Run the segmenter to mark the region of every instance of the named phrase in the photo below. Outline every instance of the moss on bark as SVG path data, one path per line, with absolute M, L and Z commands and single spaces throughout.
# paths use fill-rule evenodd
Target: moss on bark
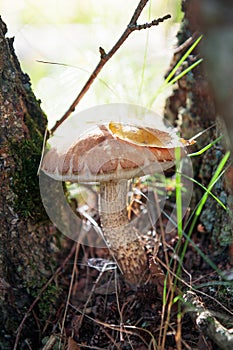
M 52 274 L 57 263 L 56 260 L 54 238 L 51 226 L 47 217 L 40 198 L 39 185 L 37 174 L 45 129 L 47 122 L 46 117 L 40 107 L 40 102 L 36 100 L 31 88 L 29 77 L 21 71 L 20 65 L 14 52 L 12 39 L 5 38 L 6 26 L 0 18 L 0 123 L 1 127 L 0 142 L 0 166 L 1 170 L 0 181 L 0 323 L 0 348 L 5 350 L 12 349 L 18 326 L 30 305 L 44 284 Z M 24 340 L 26 337 L 33 350 L 38 347 L 40 335 L 39 324 L 44 322 L 55 312 L 55 304 L 59 294 L 58 287 L 52 282 L 35 309 L 36 317 L 31 317 L 25 324 L 19 349 L 25 347 Z

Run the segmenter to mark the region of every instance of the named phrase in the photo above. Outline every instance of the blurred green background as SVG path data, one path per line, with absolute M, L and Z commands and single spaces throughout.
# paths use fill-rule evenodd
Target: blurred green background
M 126 1 L 122 0 L 37 0 L 0 0 L 0 14 L 8 27 L 8 36 L 14 36 L 16 53 L 24 71 L 30 75 L 35 94 L 42 102 L 42 106 L 48 117 L 50 127 L 63 115 L 82 87 L 99 60 L 99 45 L 108 53 L 125 29 L 139 1 L 135 0 Z M 132 34 L 104 68 L 91 88 L 77 107 L 77 111 L 100 104 L 117 102 L 138 104 L 152 109 L 161 115 L 165 98 L 169 91 L 167 90 L 154 99 L 156 92 L 163 80 L 164 75 L 169 65 L 176 40 L 176 35 L 181 19 L 181 0 L 150 0 L 140 16 L 138 23 L 143 23 L 162 16 L 168 13 L 172 15 L 171 19 L 148 30 L 137 31 Z M 47 61 L 60 64 L 41 63 L 37 60 Z

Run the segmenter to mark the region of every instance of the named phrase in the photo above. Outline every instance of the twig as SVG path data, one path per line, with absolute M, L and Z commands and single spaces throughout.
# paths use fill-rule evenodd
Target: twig
M 147 340 L 145 340 L 141 334 L 144 332 L 146 334 L 151 336 L 152 340 L 151 339 L 153 346 L 154 344 L 154 349 L 157 349 L 153 335 L 150 331 L 144 328 L 133 326 L 131 326 L 125 325 L 123 329 L 121 325 L 111 324 L 92 317 L 86 314 L 83 314 L 83 312 L 75 306 L 74 307 L 71 303 L 70 306 L 70 307 L 78 312 L 82 314 L 88 319 L 92 321 L 98 325 L 102 326 L 109 329 L 115 330 L 119 332 L 123 332 L 126 334 L 136 336 L 147 346 L 148 346 Z M 135 332 L 135 330 L 139 330 L 140 333 Z M 132 329 L 133 331 L 130 330 Z
M 140 25 L 137 24 L 133 25 L 129 24 L 128 28 L 129 27 L 134 30 L 139 30 L 151 28 L 152 26 L 156 26 L 160 24 L 158 23 L 161 23 L 167 19 L 171 18 L 171 15 L 167 14 L 169 15 L 166 15 L 161 18 L 155 19 L 149 23 L 145 23 Z
M 182 52 L 187 49 L 187 47 L 191 46 L 198 38 L 201 34 L 200 33 L 196 31 L 196 33 L 195 31 L 191 37 L 190 37 L 183 43 L 174 50 L 174 54 L 177 54 Z
M 104 273 L 105 272 L 107 271 L 106 266 L 107 268 L 107 264 L 104 264 L 104 265 L 101 271 L 94 284 L 85 303 L 78 326 L 78 330 L 80 330 L 85 314 L 86 316 L 86 311 L 89 303 L 91 299 L 92 298 L 96 288 L 98 284 Z
M 55 131 L 70 115 L 73 112 L 80 101 L 86 93 L 104 66 L 122 45 L 131 33 L 136 30 L 146 29 L 159 24 L 172 16 L 166 15 L 160 18 L 153 20 L 152 22 L 140 25 L 137 24 L 137 21 L 142 11 L 146 4 L 147 4 L 148 0 L 140 0 L 138 5 L 127 27 L 119 39 L 108 53 L 101 47 L 99 48 L 100 56 L 100 60 L 99 62 L 84 85 L 80 92 L 74 101 L 69 108 L 65 113 L 60 120 L 57 121 L 50 131 L 52 135 Z
M 77 242 L 76 244 L 75 255 L 73 265 L 73 269 L 72 273 L 71 278 L 68 295 L 67 298 L 65 309 L 62 322 L 61 329 L 61 334 L 59 346 L 59 350 L 60 350 L 61 346 L 62 338 L 65 325 L 66 318 L 69 304 L 71 296 L 73 285 L 74 282 L 75 272 L 77 268 L 77 263 L 80 246 L 80 243 Z
M 66 258 L 63 262 L 61 266 L 59 266 L 57 270 L 55 272 L 41 289 L 38 295 L 29 308 L 25 314 L 17 330 L 17 333 L 15 342 L 13 350 L 16 350 L 18 345 L 19 340 L 24 324 L 26 320 L 37 303 L 44 292 L 50 284 L 62 271 L 67 263 L 71 258 L 75 252 L 76 250 L 76 242 L 72 247 L 70 252 Z
M 220 323 L 214 316 L 212 312 L 206 309 L 204 303 L 197 296 L 194 292 L 188 291 L 184 297 L 184 301 L 186 302 L 186 312 L 190 313 L 191 317 L 195 322 L 201 332 L 206 335 L 221 349 L 225 350 L 229 350 L 233 349 L 233 329 L 229 330 L 222 325 Z

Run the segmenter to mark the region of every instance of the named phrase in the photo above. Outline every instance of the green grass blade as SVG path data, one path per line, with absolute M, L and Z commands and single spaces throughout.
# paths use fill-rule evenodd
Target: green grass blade
M 144 76 L 145 78 L 145 73 L 147 57 L 148 55 L 149 39 L 149 35 L 150 31 L 147 31 L 146 36 L 146 40 L 144 52 L 143 63 L 142 67 L 141 80 L 139 86 L 138 93 L 138 97 L 141 98 L 142 91 L 143 89 L 143 85 L 145 81 Z M 152 4 L 150 0 L 148 12 L 148 22 L 150 22 L 151 16 L 151 8 Z
M 224 278 L 224 276 L 222 272 L 212 260 L 204 253 L 202 251 L 193 241 L 190 237 L 189 232 L 187 235 L 184 231 L 183 234 L 184 238 L 185 237 L 187 244 L 190 243 L 195 249 L 198 253 L 209 266 L 213 268 L 212 269 L 216 271 L 220 276 Z M 181 262 L 183 262 L 184 256 L 182 251 L 181 259 L 180 257 Z M 186 251 L 187 247 L 186 248 L 184 254 Z
M 182 236 L 182 192 L 182 184 L 180 168 L 181 150 L 180 148 L 176 148 L 175 150 L 176 164 L 176 211 L 177 221 L 178 237 L 181 238 Z
M 207 188 L 207 190 L 202 197 L 198 206 L 196 210 L 192 221 L 189 229 L 188 234 L 183 233 L 186 239 L 181 255 L 180 260 L 182 262 L 184 258 L 188 245 L 188 243 L 192 241 L 191 238 L 190 238 L 193 232 L 195 226 L 208 197 L 212 189 L 215 184 L 220 178 L 224 172 L 223 173 L 223 169 L 230 156 L 230 152 L 228 151 L 224 156 L 217 168 Z M 208 260 L 206 260 L 210 265 L 212 267 L 214 266 L 212 262 Z M 203 253 L 202 253 L 199 248 L 198 251 L 203 258 L 204 258 Z
M 163 84 L 163 85 L 167 85 L 170 81 L 173 76 L 174 76 L 176 72 L 185 60 L 190 54 L 199 43 L 201 40 L 203 36 L 201 35 L 192 45 L 181 58 L 172 70 L 165 80 Z
M 223 158 L 217 168 L 211 180 L 207 189 L 207 193 L 206 191 L 203 196 L 195 214 L 197 217 L 199 216 L 208 197 L 209 193 L 213 187 L 216 182 L 217 182 L 222 171 L 226 163 L 230 156 L 230 151 L 228 151 Z
M 199 43 L 201 40 L 203 36 L 201 35 L 202 36 L 198 37 L 188 50 L 185 53 L 178 62 L 172 70 L 158 89 L 155 94 L 152 98 L 150 102 L 150 105 L 152 105 L 154 101 L 157 97 L 162 91 L 162 90 L 168 86 L 169 86 L 183 76 L 192 69 L 199 64 L 203 60 L 201 59 L 199 60 L 189 67 L 179 74 L 179 78 L 177 77 L 175 77 L 172 81 L 172 79 L 179 68 L 185 60 L 194 49 Z
M 198 218 L 200 215 L 204 205 L 205 204 L 209 194 L 211 191 L 214 185 L 220 178 L 224 172 L 223 169 L 230 156 L 230 152 L 228 151 L 224 156 L 217 168 L 207 188 L 207 190 L 202 197 L 199 204 L 196 209 L 189 229 L 188 234 L 184 231 L 182 231 L 182 236 L 184 236 L 186 240 L 182 250 L 181 255 L 180 253 L 179 265 L 177 269 L 177 276 L 180 276 L 182 265 L 187 249 L 189 243 L 193 246 L 198 253 L 208 264 L 210 266 L 220 275 L 224 278 L 224 277 L 221 271 L 200 249 L 192 240 L 191 237 L 192 234 Z M 175 250 L 178 251 L 180 247 L 180 239 L 177 243 Z
M 194 242 L 189 235 L 189 233 L 187 234 L 183 229 L 182 234 L 182 236 L 185 237 L 186 241 L 185 243 L 187 242 L 191 244 L 198 253 L 209 266 L 210 266 L 223 277 L 223 275 L 222 271 L 218 269 L 218 268 L 213 261 L 206 256 Z M 184 258 L 182 255 L 181 258 L 177 261 L 179 261 L 179 265 L 176 273 L 178 277 L 180 274 L 181 269 L 183 260 Z M 172 222 L 174 226 L 176 226 L 176 222 L 164 212 L 163 212 L 166 217 Z M 171 258 L 170 266 L 172 264 L 173 258 Z M 180 239 L 177 244 L 178 248 L 179 246 Z M 175 249 L 176 253 L 177 251 L 177 246 Z
M 228 209 L 218 197 L 214 195 L 210 190 L 209 192 L 207 188 L 208 187 L 203 186 L 201 183 L 194 179 L 188 176 L 189 175 L 182 174 L 182 176 L 196 184 L 200 187 L 205 191 L 207 192 L 208 191 L 209 195 L 211 195 L 216 201 L 224 210 L 228 210 Z M 222 177 L 222 174 L 221 175 Z
M 210 148 L 215 144 L 221 140 L 223 136 L 222 135 L 215 140 L 210 143 L 200 150 L 196 152 L 188 154 L 187 156 L 190 157 L 198 156 L 202 154 Z
M 199 60 L 195 62 L 190 66 L 188 67 L 183 71 L 177 75 L 177 76 L 167 83 L 167 86 L 169 86 L 173 84 L 185 75 L 190 71 L 193 69 L 203 61 L 203 59 L 199 59 Z

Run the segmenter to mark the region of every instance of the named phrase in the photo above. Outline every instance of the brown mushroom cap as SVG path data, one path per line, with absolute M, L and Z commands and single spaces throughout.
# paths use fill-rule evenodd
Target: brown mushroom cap
M 116 137 L 109 129 L 107 125 L 98 125 L 75 142 L 64 152 L 59 151 L 54 147 L 49 150 L 44 157 L 41 169 L 44 173 L 57 180 L 77 182 L 97 182 L 114 180 L 127 179 L 163 171 L 173 166 L 175 161 L 175 148 L 182 147 L 181 155 L 184 156 L 185 152 L 184 148 L 176 135 L 161 131 L 156 130 L 157 137 L 166 145 L 162 147 L 156 147 L 142 146 Z

